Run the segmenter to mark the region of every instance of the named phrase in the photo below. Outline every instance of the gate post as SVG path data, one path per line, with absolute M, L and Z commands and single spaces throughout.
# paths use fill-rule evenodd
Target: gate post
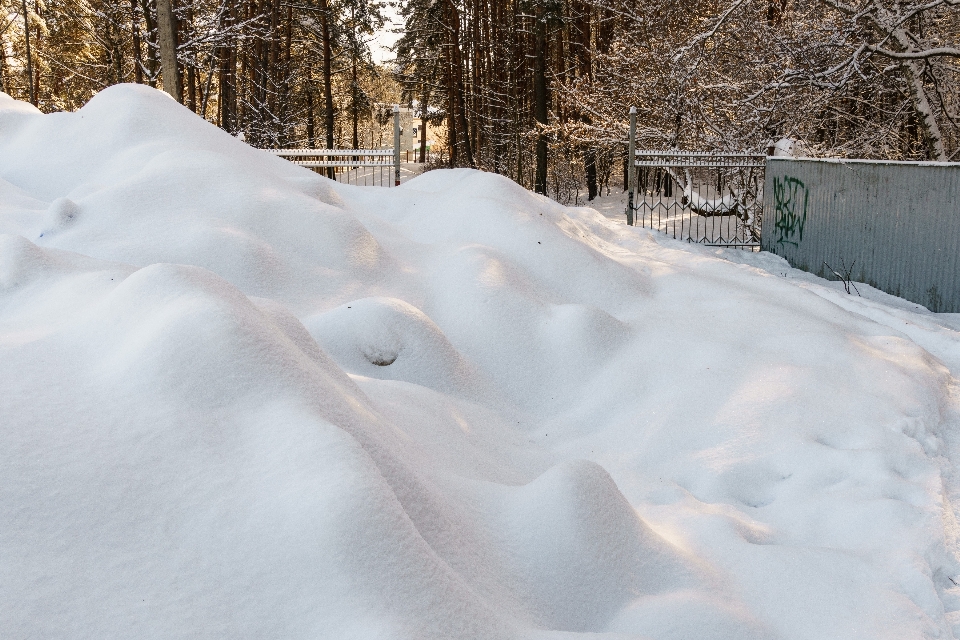
M 630 107 L 630 125 L 628 147 L 627 165 L 628 179 L 628 202 L 626 212 L 628 226 L 634 226 L 634 206 L 635 172 L 636 168 L 635 163 L 635 145 L 636 123 L 636 116 L 637 112 L 636 107 Z
M 400 114 L 399 105 L 394 105 L 393 109 L 394 123 L 394 160 L 395 186 L 400 186 Z

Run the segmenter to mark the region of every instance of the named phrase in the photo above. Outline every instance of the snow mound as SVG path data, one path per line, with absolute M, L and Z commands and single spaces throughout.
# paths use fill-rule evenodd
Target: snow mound
M 46 115 L 0 94 L 0 607 L 0 626 L 9 637 L 560 639 L 950 638 L 960 636 L 960 563 L 958 556 L 960 322 L 891 299 L 853 296 L 771 258 L 692 247 L 609 222 L 590 208 L 568 209 L 493 175 L 468 170 L 430 171 L 395 189 L 343 186 L 243 144 L 149 87 L 120 85 L 99 93 L 79 112 Z
M 547 628 L 577 631 L 603 631 L 616 614 L 639 596 L 651 595 L 694 585 L 701 579 L 679 552 L 656 534 L 636 514 L 607 472 L 597 464 L 582 459 L 558 464 L 526 486 L 507 492 L 498 524 L 503 547 L 509 555 L 505 563 L 513 574 L 514 590 L 518 598 L 526 600 L 539 615 L 538 622 Z
M 56 262 L 51 256 L 22 236 L 8 235 L 1 235 L 0 240 L 0 291 L 7 291 L 33 280 L 55 267 Z
M 420 310 L 401 300 L 390 298 L 369 298 L 354 301 L 320 315 L 305 319 L 304 323 L 319 345 L 347 372 L 376 378 L 407 381 L 444 393 L 456 393 L 472 397 L 490 391 L 487 384 L 479 378 L 472 367 L 456 350 L 436 324 Z
M 374 278 L 386 267 L 376 241 L 359 223 L 336 207 L 341 200 L 323 179 L 243 144 L 201 120 L 158 92 L 136 85 L 119 85 L 97 95 L 81 111 L 31 119 L 29 126 L 5 127 L 8 112 L 0 110 L 0 143 L 6 148 L 0 163 L 3 178 L 34 199 L 48 203 L 42 222 L 25 234 L 33 240 L 44 238 L 45 245 L 139 266 L 162 262 L 192 264 L 211 269 L 251 294 L 268 297 L 293 290 L 314 300 L 332 295 L 348 281 Z M 57 153 L 36 155 L 35 162 L 19 162 L 37 148 L 57 148 Z M 315 289 L 304 292 L 299 277 L 307 272 L 315 277 Z
M 31 104 L 21 101 L 16 100 L 6 93 L 0 91 L 0 116 L 8 118 L 12 121 L 17 115 L 42 115 L 42 112 Z

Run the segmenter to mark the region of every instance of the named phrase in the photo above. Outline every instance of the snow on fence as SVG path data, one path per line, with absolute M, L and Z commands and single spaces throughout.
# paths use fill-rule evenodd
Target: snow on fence
M 320 170 L 328 177 L 338 181 L 369 186 L 399 186 L 401 169 L 400 156 L 400 114 L 398 105 L 393 106 L 394 134 L 394 147 L 390 149 L 267 149 L 266 151 L 302 166 Z
M 785 257 L 792 266 L 826 277 L 864 282 L 888 293 L 921 304 L 936 312 L 960 313 L 960 163 L 891 162 L 858 160 L 770 158 L 767 165 L 765 190 L 769 195 L 764 203 L 762 249 Z
M 677 239 L 708 245 L 759 250 L 766 155 L 762 154 L 635 150 L 636 111 L 631 107 L 631 122 L 628 157 L 634 160 L 628 163 L 628 187 L 627 224 L 659 230 Z

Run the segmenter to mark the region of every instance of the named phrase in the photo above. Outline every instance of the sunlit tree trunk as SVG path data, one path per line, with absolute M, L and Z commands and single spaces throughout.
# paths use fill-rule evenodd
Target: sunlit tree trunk
M 173 0 L 156 0 L 160 51 L 164 90 L 181 103 L 183 102 L 183 95 L 180 77 L 180 71 L 177 53 L 177 35 L 176 22 L 174 17 L 172 4 Z
M 27 82 L 29 89 L 29 95 L 30 103 L 37 107 L 37 95 L 34 78 L 34 72 L 30 38 L 29 15 L 27 7 L 26 0 L 22 0 L 22 12 L 24 23 L 25 46 L 26 60 Z
M 136 83 L 143 84 L 143 72 L 142 47 L 140 33 L 139 7 L 137 0 L 131 0 L 130 4 L 131 18 L 131 27 L 133 50 L 134 78 Z

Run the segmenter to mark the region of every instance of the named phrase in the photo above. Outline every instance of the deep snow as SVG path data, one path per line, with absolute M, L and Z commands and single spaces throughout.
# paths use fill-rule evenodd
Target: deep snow
M 233 139 L 153 89 L 122 84 L 104 91 L 78 112 L 45 115 L 0 93 L 0 636 L 12 638 L 580 638 L 854 639 L 951 638 L 960 635 L 960 567 L 958 560 L 960 322 L 863 287 L 861 299 L 770 256 L 691 247 L 609 221 L 592 208 L 565 208 L 494 175 L 464 170 L 429 172 L 396 189 L 341 186 Z

